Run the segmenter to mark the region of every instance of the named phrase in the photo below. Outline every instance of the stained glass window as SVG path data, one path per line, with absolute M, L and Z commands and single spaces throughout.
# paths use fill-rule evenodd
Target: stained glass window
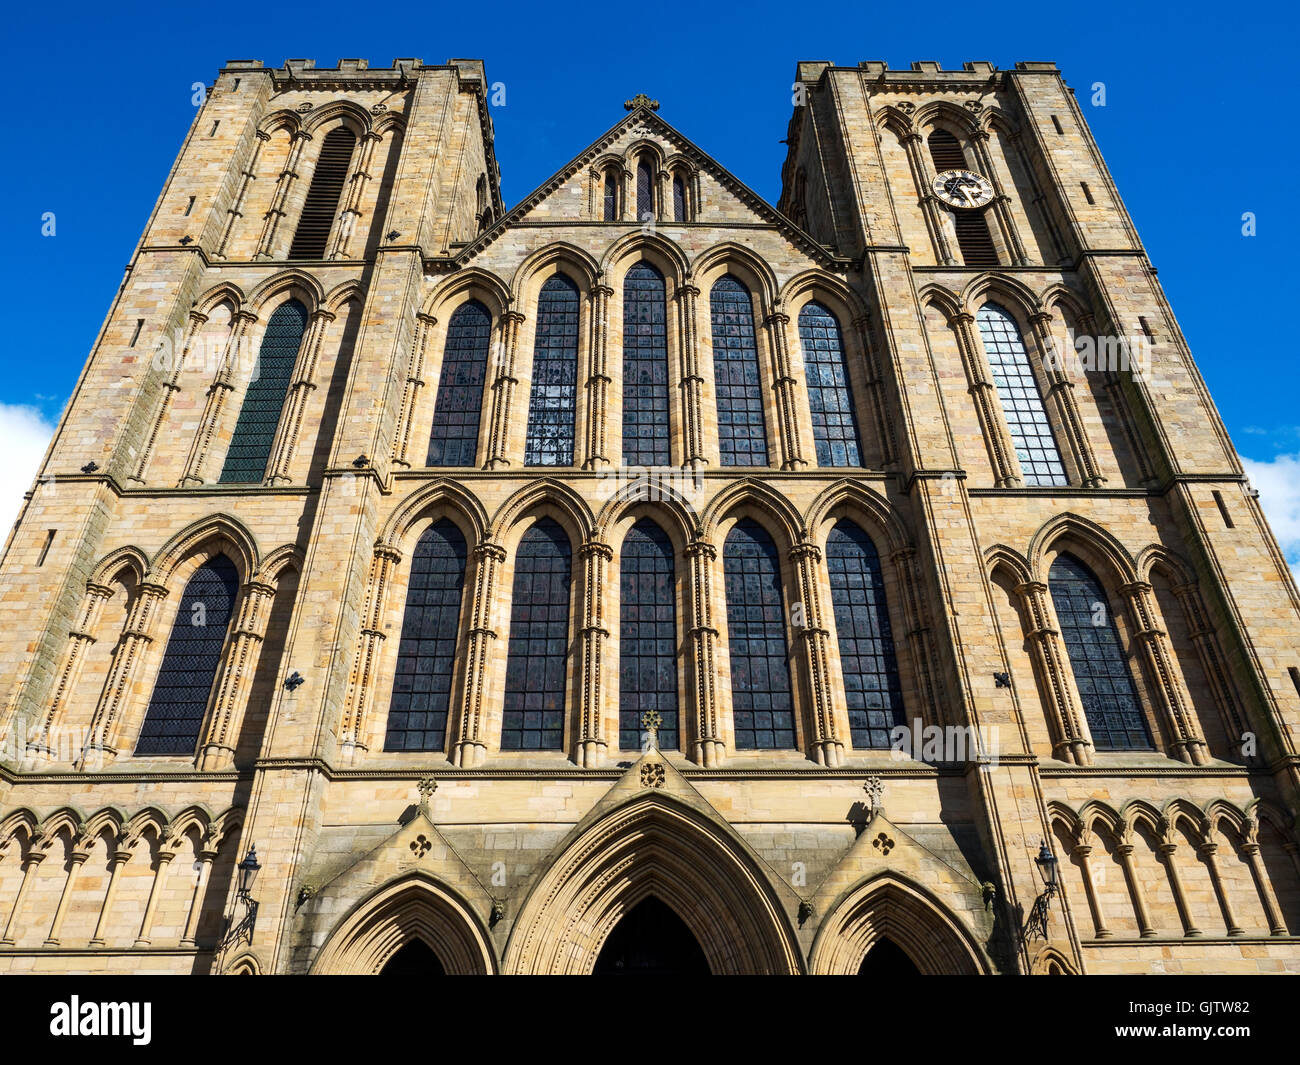
M 625 466 L 666 466 L 670 463 L 669 404 L 665 280 L 656 268 L 643 260 L 629 269 L 624 282 L 623 385 L 623 462 Z
M 1099 750 L 1150 750 L 1153 745 L 1119 636 L 1109 611 L 1109 602 L 1099 581 L 1081 561 L 1071 555 L 1060 555 L 1049 570 L 1049 588 L 1094 746 Z
M 579 315 L 579 293 L 573 282 L 563 275 L 555 275 L 543 285 L 539 297 L 525 457 L 525 464 L 531 466 L 571 466 L 574 460 L 574 451 Z
M 768 463 L 763 397 L 756 346 L 751 296 L 748 289 L 733 276 L 727 275 L 714 284 L 711 294 L 711 315 L 720 458 L 721 465 L 764 466 Z
M 631 527 L 622 546 L 620 592 L 620 679 L 619 746 L 625 750 L 640 749 L 644 738 L 640 714 L 656 710 L 662 719 L 658 739 L 661 749 L 679 748 L 676 609 L 673 548 L 667 534 L 654 522 L 644 518 Z
M 355 135 L 348 129 L 340 126 L 331 130 L 324 138 L 289 253 L 289 259 L 322 259 L 326 255 L 328 240 L 339 206 L 356 141 Z
M 420 537 L 413 553 L 385 740 L 385 751 L 439 751 L 444 749 L 467 553 L 466 539 L 454 523 L 444 518 L 429 527 Z
M 828 534 L 826 554 L 852 744 L 857 749 L 885 749 L 891 746 L 890 729 L 905 723 L 901 688 L 879 557 L 871 538 L 853 522 L 841 521 Z
M 306 308 L 301 302 L 291 299 L 276 309 L 268 323 L 219 478 L 220 483 L 258 483 L 264 478 L 308 317 Z
M 514 573 L 501 746 L 503 750 L 562 750 L 566 691 L 566 667 L 568 658 L 571 548 L 567 535 L 554 519 L 542 518 L 525 533 L 518 548 Z
M 684 222 L 688 220 L 687 215 L 686 190 L 685 181 L 681 175 L 675 175 L 672 184 L 674 221 L 679 222 Z
M 724 568 L 734 729 L 737 749 L 789 749 L 795 747 L 794 706 L 777 547 L 770 536 L 758 523 L 746 518 L 736 524 L 727 537 L 724 550 Z
M 648 161 L 642 160 L 637 167 L 637 214 L 638 220 L 643 222 L 654 218 L 653 175 L 651 167 Z
M 603 216 L 605 221 L 618 221 L 618 177 L 615 171 L 609 170 L 604 174 L 603 189 Z
M 816 301 L 805 304 L 799 315 L 799 333 L 805 366 L 818 466 L 862 466 L 860 440 L 839 323 L 831 311 Z
M 992 374 L 1026 485 L 1067 485 L 1068 481 L 1035 377 L 1016 321 L 1004 308 L 992 303 L 984 305 L 977 314 L 977 321 Z
M 490 313 L 482 303 L 472 299 L 457 309 L 450 319 L 438 389 L 427 461 L 427 466 L 474 466 L 476 457 L 482 400 L 492 328 Z
M 239 580 L 235 565 L 226 555 L 216 555 L 198 567 L 185 588 L 162 660 L 136 748 L 136 755 L 194 754 L 199 739 L 237 597 Z

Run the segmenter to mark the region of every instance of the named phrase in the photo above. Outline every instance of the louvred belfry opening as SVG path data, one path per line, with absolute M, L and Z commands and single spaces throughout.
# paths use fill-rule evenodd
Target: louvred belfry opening
M 987 221 L 982 210 L 949 210 L 954 222 L 957 240 L 964 264 L 968 266 L 999 266 L 996 250 L 993 244 Z M 967 170 L 968 166 L 963 149 L 954 135 L 941 129 L 931 132 L 928 142 L 936 173 L 952 170 Z
M 289 259 L 322 259 L 325 255 L 329 237 L 338 208 L 356 141 L 354 134 L 345 127 L 336 127 L 325 136 L 289 254 Z

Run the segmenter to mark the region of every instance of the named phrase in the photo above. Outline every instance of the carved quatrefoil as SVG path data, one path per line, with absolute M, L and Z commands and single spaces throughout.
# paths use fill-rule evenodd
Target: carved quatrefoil
M 872 840 L 872 845 L 881 852 L 885 857 L 892 850 L 896 842 L 885 833 L 881 832 Z
M 666 782 L 665 770 L 662 763 L 645 763 L 640 770 L 640 781 L 643 787 L 659 788 L 664 786 Z
M 425 835 L 421 834 L 413 841 L 409 845 L 412 852 L 418 860 L 422 858 L 431 850 L 432 845 Z

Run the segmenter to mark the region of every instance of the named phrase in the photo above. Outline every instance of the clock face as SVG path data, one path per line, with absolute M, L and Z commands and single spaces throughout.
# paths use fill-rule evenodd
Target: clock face
M 986 177 L 968 170 L 947 170 L 937 174 L 932 183 L 932 191 L 943 202 L 955 208 L 968 209 L 983 207 L 992 201 L 995 194 L 992 184 Z

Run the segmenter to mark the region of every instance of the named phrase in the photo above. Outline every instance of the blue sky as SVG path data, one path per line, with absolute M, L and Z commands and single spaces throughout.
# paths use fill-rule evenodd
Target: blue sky
M 1293 562 L 1300 562 L 1300 414 L 1294 409 L 1300 370 L 1284 318 L 1293 299 L 1272 296 L 1261 279 L 1290 276 L 1288 252 L 1297 240 L 1294 172 L 1300 157 L 1286 117 L 1293 90 L 1300 16 L 1281 5 L 1236 3 L 1046 5 L 1040 1 L 997 5 L 756 3 L 744 5 L 413 4 L 381 11 L 334 2 L 262 4 L 248 26 L 210 5 L 36 4 L 10 10 L 0 51 L 14 100 L 7 115 L 9 162 L 0 172 L 0 222 L 7 251 L 0 268 L 11 310 L 0 379 L 0 433 L 11 445 L 0 487 L 0 523 L 7 527 L 71 389 L 194 112 L 191 84 L 210 81 L 227 58 L 256 58 L 276 67 L 287 57 L 312 57 L 323 67 L 352 56 L 386 67 L 395 56 L 484 58 L 490 81 L 504 83 L 507 103 L 493 113 L 505 201 L 510 207 L 623 114 L 622 100 L 642 91 L 662 101 L 660 114 L 771 202 L 777 199 L 795 61 L 823 58 L 845 66 L 881 58 L 897 69 L 924 58 L 952 67 L 977 59 L 1007 68 L 1020 59 L 1053 59 L 1074 87 L 1238 450 L 1246 457 L 1271 519 Z M 56 215 L 56 236 L 42 237 L 42 214 Z M 1106 106 L 1089 104 L 1096 82 L 1105 84 Z M 1243 213 L 1255 214 L 1256 236 L 1242 235 Z

